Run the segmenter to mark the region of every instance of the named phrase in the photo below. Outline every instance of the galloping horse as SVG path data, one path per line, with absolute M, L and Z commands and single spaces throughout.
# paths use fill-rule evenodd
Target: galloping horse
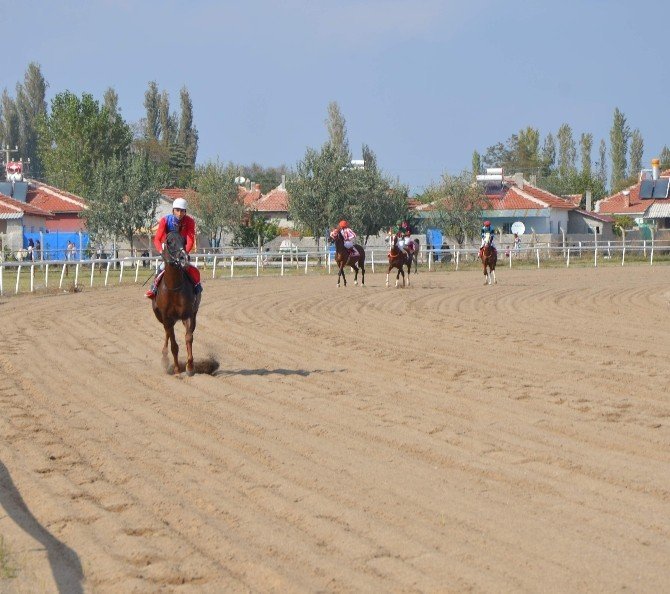
M 486 233 L 484 237 L 484 246 L 481 248 L 480 255 L 483 266 L 483 271 L 485 278 L 484 284 L 489 284 L 493 281 L 494 284 L 498 284 L 495 275 L 495 269 L 497 261 L 497 252 L 491 244 L 493 238 L 490 233 Z
M 414 263 L 414 273 L 417 274 L 418 272 L 418 263 L 419 243 L 419 239 L 409 240 L 409 249 L 405 249 L 409 257 L 409 261 L 408 265 L 410 269 Z
M 357 285 L 357 281 L 359 266 L 362 274 L 361 284 L 364 285 L 365 271 L 365 252 L 362 246 L 356 243 L 354 246 L 359 255 L 351 255 L 348 248 L 345 247 L 343 238 L 341 233 L 338 229 L 336 234 L 330 236 L 329 242 L 334 242 L 336 251 L 335 256 L 335 261 L 339 269 L 338 273 L 337 286 L 340 287 L 340 276 L 344 281 L 345 288 L 347 284 L 344 268 L 349 265 L 354 271 L 354 284 Z
M 185 336 L 187 351 L 186 371 L 189 376 L 194 375 L 194 364 L 192 351 L 193 335 L 196 325 L 196 318 L 202 294 L 195 294 L 194 287 L 185 270 L 188 266 L 188 257 L 184 249 L 185 240 L 177 231 L 168 233 L 162 255 L 165 265 L 165 272 L 162 279 L 157 288 L 156 295 L 152 300 L 152 307 L 158 321 L 163 324 L 165 331 L 165 340 L 162 351 L 163 366 L 168 370 L 168 361 L 167 348 L 170 341 L 174 364 L 173 374 L 179 375 L 178 353 L 179 349 L 175 336 L 174 329 L 176 321 L 182 320 L 186 331 Z
M 403 288 L 405 285 L 405 279 L 404 266 L 407 266 L 407 284 L 409 287 L 410 281 L 411 265 L 413 257 L 402 249 L 398 247 L 398 237 L 395 235 L 391 235 L 391 247 L 388 256 L 389 264 L 386 277 L 386 286 L 389 287 L 389 274 L 393 268 L 397 268 L 398 272 L 397 271 L 395 287 L 398 287 L 400 274 L 402 274 L 403 282 Z

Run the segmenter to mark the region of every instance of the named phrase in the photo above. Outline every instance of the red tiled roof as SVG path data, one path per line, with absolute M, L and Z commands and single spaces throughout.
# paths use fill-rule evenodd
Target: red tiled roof
M 601 213 L 639 215 L 643 214 L 650 206 L 659 201 L 652 199 L 641 199 L 639 195 L 640 193 L 641 182 L 638 183 L 616 193 L 601 200 L 596 203 L 597 212 Z M 660 177 L 670 177 L 670 170 L 661 172 Z M 662 200 L 667 203 L 667 198 Z M 624 192 L 628 192 L 627 196 Z
M 67 192 L 41 182 L 30 180 L 27 195 L 27 203 L 44 211 L 49 211 L 54 213 L 75 212 L 82 212 L 86 207 L 86 203 L 84 199 L 71 193 Z
M 267 212 L 288 212 L 288 194 L 286 190 L 280 187 L 277 187 L 259 198 L 255 205 L 256 210 Z
M 262 196 L 260 188 L 255 188 L 250 190 L 242 186 L 238 186 L 238 194 L 242 199 L 245 207 L 253 207 L 256 203 Z
M 160 190 L 161 194 L 167 198 L 173 200 L 179 198 L 185 198 L 186 193 L 188 189 L 182 188 L 165 188 Z
M 53 217 L 52 213 L 31 204 L 15 200 L 0 193 L 0 218 L 19 218 L 25 214 L 27 214 L 49 218 Z
M 568 201 L 574 206 L 578 208 L 580 206 L 582 198 L 582 194 L 570 194 L 563 197 L 563 198 Z

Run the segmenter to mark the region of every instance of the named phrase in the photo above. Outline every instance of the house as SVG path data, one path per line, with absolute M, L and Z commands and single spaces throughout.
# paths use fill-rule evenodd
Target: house
M 579 208 L 582 200 L 581 195 L 573 195 L 563 198 L 542 189 L 524 179 L 522 174 L 518 173 L 512 176 L 504 176 L 502 169 L 489 169 L 485 175 L 477 176 L 477 181 L 481 186 L 486 199 L 481 205 L 483 218 L 491 221 L 494 227 L 505 235 L 512 235 L 512 224 L 522 222 L 526 233 L 532 233 L 536 236 L 544 234 L 546 241 L 561 238 L 567 234 L 596 234 L 607 240 L 614 237 L 612 226 L 613 219 L 605 214 L 595 213 Z M 414 206 L 415 212 L 422 218 L 427 219 L 426 227 L 431 227 L 429 222 L 436 207 L 433 203 Z
M 670 183 L 670 170 L 660 172 L 660 163 L 658 159 L 652 159 L 652 168 L 642 170 L 637 183 L 597 202 L 595 208 L 597 213 L 614 216 L 614 215 L 627 216 L 633 219 L 638 226 L 649 226 L 657 231 L 670 229 L 670 199 L 669 195 Z
M 285 187 L 285 180 L 282 176 L 282 182 L 275 188 L 263 195 L 260 184 L 256 183 L 250 189 L 240 186 L 240 195 L 243 199 L 245 210 L 252 212 L 262 217 L 266 220 L 275 222 L 281 230 L 292 230 L 294 227 L 294 222 L 291 218 L 289 212 L 289 200 L 288 193 Z

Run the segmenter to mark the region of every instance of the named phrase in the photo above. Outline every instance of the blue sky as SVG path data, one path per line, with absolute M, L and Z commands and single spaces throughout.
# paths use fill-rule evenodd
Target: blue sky
M 60 91 L 89 92 L 99 99 L 110 85 L 119 94 L 122 116 L 131 123 L 144 116 L 143 99 L 150 80 L 169 93 L 173 110 L 179 109 L 179 89 L 185 85 L 191 94 L 200 141 L 198 163 L 214 160 L 294 166 L 308 147 L 318 148 L 326 139 L 327 103 L 337 101 L 345 118 L 353 157 L 358 158 L 363 142 L 371 147 L 384 171 L 419 192 L 445 172 L 456 173 L 470 166 L 472 155 L 530 125 L 544 136 L 568 122 L 577 141 L 582 131 L 594 134 L 593 161 L 601 138 L 608 143 L 614 107 L 624 112 L 631 129 L 639 128 L 645 141 L 645 164 L 670 142 L 666 108 L 670 82 L 661 69 L 665 53 L 661 3 L 638 5 L 622 0 L 564 0 L 560 2 L 521 0 L 465 0 L 457 2 L 434 0 L 247 0 L 236 2 L 208 0 L 78 0 L 1 2 L 3 51 L 0 87 L 13 93 L 31 60 L 39 63 L 49 85 L 48 100 Z

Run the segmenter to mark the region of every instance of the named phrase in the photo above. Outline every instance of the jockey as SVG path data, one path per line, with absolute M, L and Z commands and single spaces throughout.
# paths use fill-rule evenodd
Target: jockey
M 173 203 L 172 214 L 161 217 L 154 240 L 154 246 L 159 253 L 162 253 L 168 232 L 173 231 L 178 231 L 181 236 L 185 239 L 185 250 L 188 255 L 195 245 L 195 220 L 186 214 L 187 206 L 186 200 L 182 198 L 176 198 Z M 189 264 L 185 271 L 194 285 L 196 295 L 202 291 L 202 287 L 200 283 L 200 273 L 197 267 L 192 266 Z M 152 298 L 156 296 L 157 289 L 164 272 L 164 264 L 161 264 L 161 272 L 157 275 L 151 288 L 144 294 L 148 298 Z
M 494 242 L 495 236 L 495 231 L 490 222 L 491 221 L 486 220 L 483 224 L 481 231 L 481 244 L 479 253 L 481 258 L 482 248 L 484 247 L 487 233 L 490 234 L 490 245 L 493 250 L 495 250 Z
M 344 246 L 348 249 L 351 256 L 359 256 L 358 252 L 354 246 L 354 239 L 356 238 L 356 234 L 349 226 L 348 222 L 345 220 L 341 220 L 339 223 L 337 228 L 331 232 L 331 236 L 334 240 L 338 233 L 343 237 Z

